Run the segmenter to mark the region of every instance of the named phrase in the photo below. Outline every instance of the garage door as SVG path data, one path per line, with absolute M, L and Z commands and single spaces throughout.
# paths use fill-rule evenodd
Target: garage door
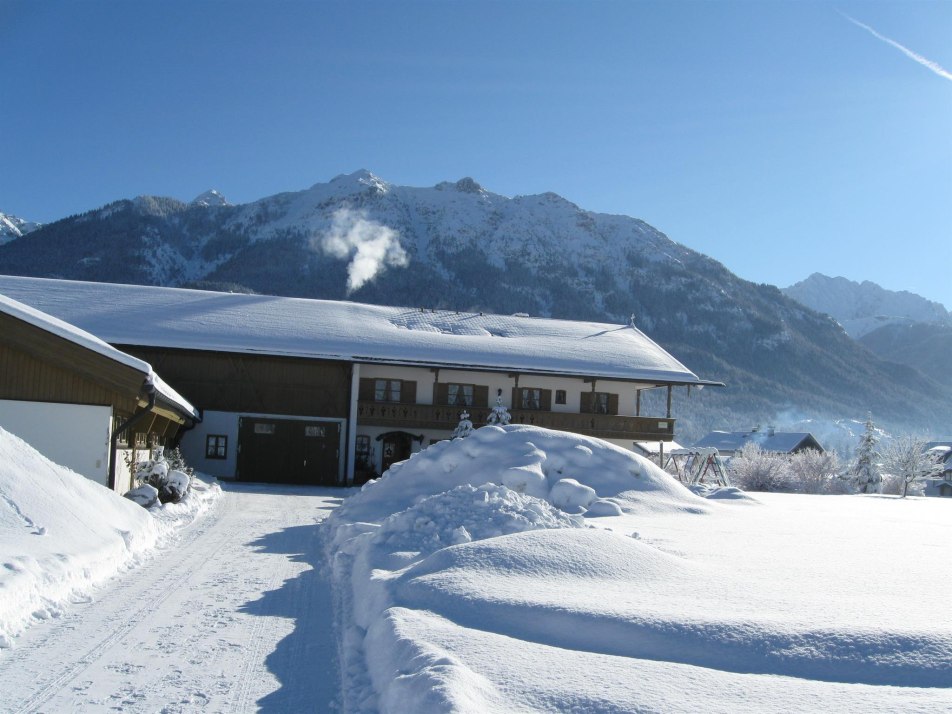
M 237 477 L 240 481 L 337 486 L 340 460 L 340 423 L 334 422 L 307 420 L 275 419 L 261 417 L 240 417 L 239 425 L 238 462 Z

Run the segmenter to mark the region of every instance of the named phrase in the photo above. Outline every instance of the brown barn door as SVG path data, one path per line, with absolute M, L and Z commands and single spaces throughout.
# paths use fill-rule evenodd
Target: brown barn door
M 241 481 L 311 485 L 336 485 L 339 471 L 339 447 L 340 423 L 253 417 L 242 417 L 239 421 L 239 433 L 237 478 Z
M 303 438 L 301 483 L 330 486 L 338 484 L 339 447 L 340 439 L 340 424 L 324 422 L 302 422 Z

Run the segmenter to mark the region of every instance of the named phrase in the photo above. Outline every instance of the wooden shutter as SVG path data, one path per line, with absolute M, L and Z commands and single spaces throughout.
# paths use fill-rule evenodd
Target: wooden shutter
M 619 412 L 619 394 L 609 394 L 608 401 L 608 413 L 611 415 L 617 415 Z
M 522 405 L 520 396 L 521 392 L 519 388 L 513 387 L 511 391 L 511 396 L 510 409 L 521 409 Z
M 434 404 L 439 405 L 448 405 L 448 383 L 436 383 L 434 386 Z
M 541 389 L 540 392 L 540 409 L 546 411 L 551 411 L 552 401 L 552 390 L 548 389 Z
M 474 407 L 488 407 L 488 386 L 484 385 L 474 385 Z
M 375 397 L 375 379 L 371 378 L 360 378 L 358 399 L 362 401 L 374 401 Z
M 592 413 L 593 409 L 593 395 L 591 391 L 582 391 L 580 397 L 580 413 Z
M 416 403 L 417 381 L 403 381 L 401 387 L 401 403 Z

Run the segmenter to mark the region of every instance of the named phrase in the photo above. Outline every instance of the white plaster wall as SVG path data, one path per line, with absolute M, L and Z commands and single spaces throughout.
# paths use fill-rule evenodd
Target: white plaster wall
M 187 464 L 197 472 L 220 478 L 232 479 L 235 475 L 237 466 L 238 424 L 239 414 L 231 412 L 205 411 L 201 422 L 183 435 L 179 448 Z M 208 459 L 205 455 L 206 437 L 211 434 L 227 436 L 227 455 L 225 459 Z
M 49 459 L 74 471 L 104 486 L 108 485 L 109 452 L 112 421 L 112 408 L 108 406 L 82 405 L 6 400 L 0 400 L 0 426 L 23 439 Z

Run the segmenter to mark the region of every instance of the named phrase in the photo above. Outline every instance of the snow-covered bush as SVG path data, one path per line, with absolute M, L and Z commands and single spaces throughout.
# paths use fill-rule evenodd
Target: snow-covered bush
M 135 471 L 136 484 L 152 486 L 157 490 L 160 503 L 178 502 L 185 496 L 191 485 L 191 469 L 186 466 L 181 454 L 177 449 L 169 453 L 175 460 L 171 462 L 165 458 L 164 449 L 160 446 L 156 451 L 153 459 L 139 462 Z M 172 468 L 177 465 L 181 468 Z
M 926 451 L 924 440 L 915 437 L 907 436 L 898 438 L 888 445 L 881 453 L 882 485 L 882 493 L 902 496 L 911 495 L 921 495 L 923 491 L 923 480 L 942 472 L 942 466 L 935 456 Z
M 792 486 L 796 492 L 814 494 L 844 494 L 853 492 L 853 486 L 850 479 L 841 475 L 841 467 L 839 458 L 835 451 L 821 452 L 814 449 L 807 449 L 790 455 L 789 462 Z
M 794 490 L 794 481 L 788 458 L 781 454 L 761 450 L 757 444 L 750 442 L 745 445 L 738 454 L 731 459 L 728 465 L 731 481 L 736 486 L 746 491 L 787 492 Z

